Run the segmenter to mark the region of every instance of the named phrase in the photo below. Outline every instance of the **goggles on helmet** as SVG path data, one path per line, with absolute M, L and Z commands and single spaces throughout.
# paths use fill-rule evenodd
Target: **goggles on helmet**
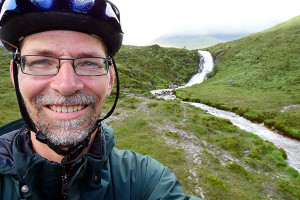
M 17 46 L 21 37 L 39 32 L 50 30 L 70 30 L 82 32 L 99 37 L 103 40 L 107 47 L 110 54 L 114 56 L 121 47 L 123 38 L 123 34 L 120 21 L 120 13 L 116 6 L 111 2 L 107 0 L 4 0 L 1 5 L 0 22 L 0 39 Z M 13 49 L 4 42 L 4 46 L 13 52 Z

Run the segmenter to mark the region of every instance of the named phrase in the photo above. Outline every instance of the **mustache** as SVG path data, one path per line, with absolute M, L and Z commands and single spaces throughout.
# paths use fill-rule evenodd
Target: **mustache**
M 98 102 L 98 100 L 96 97 L 89 94 L 83 93 L 78 93 L 67 97 L 65 96 L 60 95 L 56 94 L 45 94 L 37 96 L 33 99 L 33 101 L 34 103 L 39 105 L 56 104 L 66 105 L 83 104 L 94 104 Z

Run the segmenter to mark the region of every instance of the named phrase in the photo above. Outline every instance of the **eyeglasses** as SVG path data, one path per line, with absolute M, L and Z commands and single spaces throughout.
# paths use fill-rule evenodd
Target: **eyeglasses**
M 46 76 L 57 75 L 60 69 L 61 65 L 60 60 L 69 60 L 73 61 L 72 65 L 74 70 L 77 75 L 84 76 L 100 76 L 105 75 L 109 72 L 109 68 L 112 64 L 112 61 L 110 59 L 99 57 L 93 57 L 71 58 L 61 58 L 49 56 L 35 55 L 25 55 L 20 57 L 19 61 L 19 65 L 21 68 L 22 73 L 30 75 L 39 76 Z

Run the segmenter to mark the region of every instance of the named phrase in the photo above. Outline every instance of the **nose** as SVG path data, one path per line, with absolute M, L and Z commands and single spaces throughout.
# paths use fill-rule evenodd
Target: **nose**
M 63 61 L 65 62 L 61 62 L 61 66 L 59 71 L 58 73 L 53 79 L 50 85 L 50 87 L 60 93 L 65 96 L 69 96 L 78 91 L 82 90 L 84 86 L 80 78 L 75 72 L 72 65 L 72 61 Z

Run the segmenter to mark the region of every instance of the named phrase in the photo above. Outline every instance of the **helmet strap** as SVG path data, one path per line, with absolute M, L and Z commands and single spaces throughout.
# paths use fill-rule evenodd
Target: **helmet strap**
M 120 89 L 120 85 L 118 73 L 116 64 L 112 56 L 110 54 L 109 56 L 111 57 L 115 72 L 116 76 L 116 84 L 117 82 L 116 89 L 116 94 L 114 103 L 111 109 L 103 118 L 98 120 L 98 123 L 102 124 L 101 123 L 101 122 L 111 116 L 115 109 L 119 98 Z
M 18 67 L 17 61 L 18 59 L 19 53 L 16 51 L 13 55 L 13 74 L 15 90 L 19 106 L 19 107 L 22 117 L 26 124 L 29 129 L 30 130 L 36 133 L 37 131 L 35 125 L 29 115 L 25 105 L 24 100 L 21 94 L 19 87 L 18 72 L 19 72 Z

